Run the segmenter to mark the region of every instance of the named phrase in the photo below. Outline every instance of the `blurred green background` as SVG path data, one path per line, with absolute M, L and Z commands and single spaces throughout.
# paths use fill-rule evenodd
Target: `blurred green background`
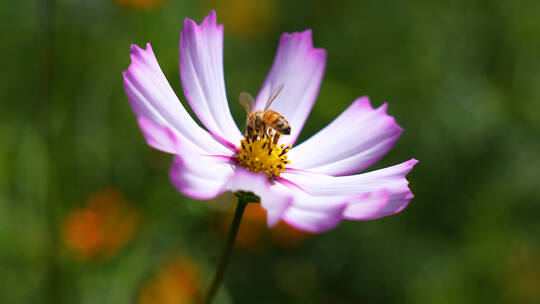
M 246 221 L 219 303 L 540 303 L 540 2 L 536 0 L 497 1 L 367 0 L 274 1 L 224 0 L 189 1 L 171 0 L 23 0 L 0 2 L 0 23 L 3 37 L 0 56 L 0 303 L 195 303 L 205 289 L 224 244 L 223 237 L 233 199 L 227 195 L 208 203 L 187 199 L 173 189 L 166 174 L 172 158 L 146 146 L 123 91 L 121 73 L 129 64 L 129 45 L 151 43 L 164 73 L 183 102 L 178 72 L 179 33 L 185 16 L 200 22 L 211 9 L 217 9 L 218 21 L 225 25 L 225 72 L 231 108 L 238 123 L 245 118 L 235 99 L 242 90 L 256 94 L 272 62 L 280 33 L 313 28 L 314 45 L 327 49 L 328 63 L 320 94 L 300 139 L 305 139 L 332 120 L 358 96 L 369 95 L 375 107 L 388 101 L 390 113 L 405 130 L 397 144 L 375 168 L 383 167 L 415 157 L 421 161 L 408 177 L 415 197 L 401 214 L 370 222 L 346 222 L 326 234 L 308 236 L 291 230 L 267 231 L 256 210 Z

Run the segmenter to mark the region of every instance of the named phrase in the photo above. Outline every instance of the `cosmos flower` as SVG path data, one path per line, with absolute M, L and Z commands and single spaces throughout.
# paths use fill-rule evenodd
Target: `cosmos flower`
M 242 133 L 234 121 L 230 112 L 226 95 L 223 67 L 223 25 L 217 23 L 215 12 L 211 12 L 199 26 L 189 18 L 183 23 L 180 40 L 180 74 L 184 94 L 192 109 L 205 128 L 199 126 L 182 105 L 167 81 L 149 43 L 144 49 L 131 45 L 131 66 L 123 73 L 125 91 L 147 143 L 154 148 L 175 155 L 169 178 L 180 193 L 196 199 L 211 199 L 227 191 L 252 192 L 260 197 L 261 206 L 267 211 L 267 224 L 272 227 L 282 220 L 301 230 L 312 232 L 322 232 L 333 228 L 343 220 L 371 220 L 397 213 L 405 208 L 413 196 L 408 186 L 406 175 L 418 161 L 413 159 L 391 167 L 358 174 L 375 163 L 391 148 L 402 132 L 402 128 L 386 112 L 386 104 L 374 110 L 367 96 L 358 98 L 330 124 L 297 146 L 293 146 L 313 106 L 324 72 L 326 60 L 326 51 L 312 46 L 311 30 L 282 34 L 274 62 L 255 100 L 254 110 L 262 110 L 272 91 L 284 83 L 283 89 L 270 107 L 287 119 L 291 127 L 290 135 L 282 135 L 278 141 L 271 129 L 259 136 L 252 137 Z

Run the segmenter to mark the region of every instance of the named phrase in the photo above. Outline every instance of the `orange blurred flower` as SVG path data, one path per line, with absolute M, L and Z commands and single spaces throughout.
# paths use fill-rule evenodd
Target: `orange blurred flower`
M 269 249 L 273 245 L 285 249 L 294 249 L 302 245 L 304 241 L 309 238 L 311 234 L 297 229 L 289 225 L 285 222 L 281 221 L 275 226 L 269 229 L 266 223 L 266 212 L 259 203 L 251 203 L 246 206 L 237 237 L 236 246 L 250 253 L 261 253 Z M 230 223 L 232 220 L 232 214 L 229 213 L 222 219 L 220 224 L 221 232 L 223 236 L 227 235 Z
M 198 263 L 189 257 L 182 256 L 175 259 L 161 267 L 153 277 L 144 283 L 139 293 L 138 299 L 140 304 L 182 304 L 199 303 L 201 299 L 200 293 L 201 277 Z
M 270 236 L 273 244 L 283 249 L 288 249 L 290 250 L 295 249 L 302 245 L 312 234 L 295 228 L 283 221 L 280 221 L 278 224 L 270 229 Z
M 62 236 L 64 241 L 69 248 L 74 251 L 77 257 L 84 260 L 95 258 L 109 258 L 113 256 L 133 238 L 138 227 L 139 221 L 139 214 L 132 206 L 128 204 L 123 195 L 118 189 L 112 188 L 106 188 L 94 194 L 89 198 L 85 207 L 71 211 L 64 220 L 62 227 Z
M 152 9 L 157 7 L 164 3 L 164 0 L 114 0 L 116 3 L 125 7 L 137 9 Z

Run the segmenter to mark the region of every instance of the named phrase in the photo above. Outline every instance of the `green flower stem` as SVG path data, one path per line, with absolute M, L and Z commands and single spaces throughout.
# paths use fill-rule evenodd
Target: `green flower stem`
M 235 193 L 238 198 L 238 203 L 233 220 L 230 227 L 226 245 L 223 253 L 220 259 L 218 268 L 211 285 L 205 300 L 205 304 L 211 304 L 217 294 L 225 275 L 231 256 L 234 246 L 241 221 L 245 208 L 249 202 L 253 202 L 251 195 L 241 192 Z

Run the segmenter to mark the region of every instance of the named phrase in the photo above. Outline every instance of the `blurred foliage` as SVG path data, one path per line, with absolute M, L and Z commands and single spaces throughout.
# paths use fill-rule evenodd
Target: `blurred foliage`
M 228 195 L 207 203 L 191 200 L 177 193 L 168 181 L 167 170 L 172 158 L 145 145 L 125 96 L 120 72 L 129 66 L 129 44 L 151 42 L 163 71 L 184 103 L 178 72 L 178 38 L 184 17 L 201 21 L 211 8 L 217 8 L 218 20 L 226 26 L 224 65 L 232 111 L 239 123 L 245 118 L 235 101 L 240 91 L 256 92 L 271 64 L 280 33 L 313 28 L 315 45 L 328 50 L 328 64 L 319 97 L 300 139 L 305 139 L 332 120 L 356 97 L 368 93 L 374 105 L 389 102 L 389 111 L 405 130 L 397 145 L 375 168 L 415 158 L 421 161 L 409 176 L 415 197 L 403 213 L 373 222 L 345 222 L 332 232 L 308 237 L 289 247 L 264 245 L 264 250 L 236 250 L 219 303 L 278 303 L 539 303 L 540 269 L 540 189 L 540 17 L 539 0 L 494 1 L 363 0 L 263 1 L 258 6 L 247 0 L 166 1 L 80 0 L 24 0 L 0 2 L 0 21 L 4 42 L 0 50 L 0 143 L 0 303 L 146 303 L 145 296 L 154 292 L 180 304 L 186 284 L 178 284 L 195 267 L 202 281 L 192 288 L 205 289 L 223 246 L 223 233 L 215 227 L 233 201 Z M 142 223 L 130 238 L 113 248 L 107 259 L 83 258 L 64 239 L 70 216 L 90 207 L 84 203 L 97 192 L 112 186 L 122 192 Z M 262 225 L 245 220 L 246 227 L 255 226 L 249 233 L 269 234 Z M 172 262 L 178 254 L 192 257 L 188 266 Z

